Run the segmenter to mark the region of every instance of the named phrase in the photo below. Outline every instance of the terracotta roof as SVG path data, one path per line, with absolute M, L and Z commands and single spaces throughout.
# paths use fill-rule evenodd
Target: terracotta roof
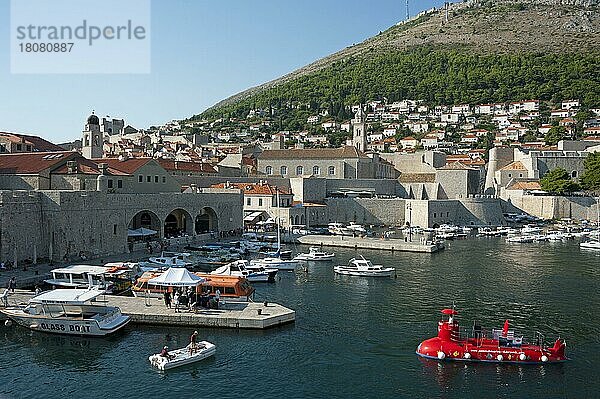
M 131 174 L 135 173 L 138 169 L 145 165 L 149 162 L 154 160 L 151 158 L 130 158 L 123 160 L 116 158 L 101 158 L 92 160 L 96 163 L 106 163 L 109 167 L 126 173 L 127 174 Z
M 40 137 L 36 136 L 22 134 L 16 133 L 4 132 L 0 132 L 0 135 L 14 136 L 20 138 L 21 138 L 30 143 L 34 146 L 34 151 L 38 152 L 61 152 L 65 149 L 56 145 Z
M 254 183 L 222 183 L 218 184 L 210 185 L 210 188 L 228 188 L 233 188 L 241 190 L 245 195 L 275 195 L 277 191 L 281 194 L 285 194 L 288 195 L 292 193 L 290 191 L 286 191 L 279 187 L 273 186 L 268 184 Z
M 539 182 L 527 181 L 517 181 L 507 188 L 509 190 L 540 190 L 541 186 Z
M 190 162 L 174 161 L 170 160 L 158 159 L 157 161 L 165 170 L 170 171 L 174 171 L 178 170 L 183 171 L 197 172 L 210 173 L 218 173 L 210 163 Z
M 345 147 L 331 149 L 327 148 L 311 149 L 298 149 L 276 150 L 265 150 L 257 157 L 262 160 L 269 159 L 334 159 L 365 158 L 364 154 L 352 146 L 343 146 Z
M 471 162 L 467 163 L 467 162 L 460 161 L 457 161 L 449 163 L 447 165 L 439 169 L 446 170 L 471 170 L 474 169 L 470 167 Z
M 522 162 L 518 161 L 514 162 L 513 162 L 500 169 L 501 170 L 527 170 L 523 164 Z
M 100 175 L 100 171 L 98 165 L 104 162 L 99 162 L 93 161 L 82 157 L 78 157 L 73 161 L 77 162 L 77 173 L 85 174 L 90 175 Z M 129 174 L 113 168 L 109 166 L 106 172 L 110 175 L 119 176 L 128 176 Z M 57 169 L 51 171 L 54 174 L 68 174 L 68 167 L 67 162 Z
M 61 152 L 31 152 L 8 154 L 0 155 L 0 174 L 37 174 L 41 172 L 52 168 L 62 163 L 75 157 L 81 157 L 77 152 L 67 151 Z

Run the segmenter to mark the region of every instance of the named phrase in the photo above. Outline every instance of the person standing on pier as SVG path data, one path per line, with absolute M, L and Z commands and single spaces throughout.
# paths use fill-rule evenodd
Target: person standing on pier
M 170 309 L 171 307 L 171 293 L 167 290 L 164 295 L 164 298 L 165 306 Z
M 16 288 L 16 278 L 14 275 L 9 282 L 8 287 L 9 291 L 10 290 L 13 294 Z

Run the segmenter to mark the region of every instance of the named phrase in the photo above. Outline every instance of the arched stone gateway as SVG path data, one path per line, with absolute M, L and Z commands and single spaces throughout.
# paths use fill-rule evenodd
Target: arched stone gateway
M 218 217 L 214 209 L 209 207 L 204 207 L 200 214 L 196 216 L 195 223 L 195 230 L 196 234 L 201 234 L 211 232 L 216 232 L 219 230 L 218 225 Z
M 182 209 L 175 209 L 165 218 L 164 227 L 164 236 L 167 238 L 174 237 L 178 237 L 184 235 L 193 235 L 193 231 L 192 218 L 190 214 L 186 210 Z
M 130 221 L 128 225 L 128 230 L 136 230 L 142 228 L 156 231 L 157 236 L 159 236 L 161 231 L 161 222 L 158 216 L 153 212 L 148 210 L 144 210 L 137 213 Z

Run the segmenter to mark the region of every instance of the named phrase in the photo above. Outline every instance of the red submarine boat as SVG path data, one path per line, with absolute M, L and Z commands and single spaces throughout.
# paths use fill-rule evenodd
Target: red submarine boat
M 459 313 L 453 309 L 443 309 L 442 314 L 442 320 L 438 322 L 438 336 L 423 341 L 418 347 L 416 353 L 420 356 L 431 359 L 453 361 L 471 361 L 505 363 L 539 364 L 563 362 L 569 359 L 565 355 L 566 342 L 562 339 L 558 338 L 552 347 L 544 346 L 542 334 L 536 333 L 536 344 L 525 343 L 522 336 L 517 336 L 514 330 L 509 329 L 509 321 L 506 320 L 502 329 L 493 329 L 488 333 L 475 324 L 471 331 L 460 331 L 459 324 L 455 317 Z

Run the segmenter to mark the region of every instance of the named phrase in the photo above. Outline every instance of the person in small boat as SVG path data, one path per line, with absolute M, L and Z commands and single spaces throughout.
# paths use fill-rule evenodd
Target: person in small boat
M 190 337 L 190 341 L 189 348 L 190 354 L 192 354 L 196 352 L 198 344 L 197 343 L 197 338 L 198 332 L 196 331 L 194 331 L 192 335 Z
M 168 350 L 168 346 L 164 346 L 160 353 L 160 356 L 165 358 L 169 360 L 171 360 L 175 358 L 175 357 L 176 356 L 169 354 Z

